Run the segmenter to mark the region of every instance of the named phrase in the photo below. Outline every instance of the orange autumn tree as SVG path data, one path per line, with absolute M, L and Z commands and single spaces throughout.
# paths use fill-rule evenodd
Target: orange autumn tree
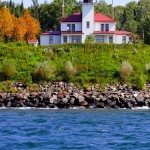
M 1 9 L 0 10 L 0 35 L 5 41 L 5 42 L 10 40 L 11 36 L 13 35 L 14 27 L 14 16 L 10 14 L 10 12 L 8 8 L 3 8 Z
M 31 16 L 28 10 L 27 11 L 26 10 L 24 14 L 22 18 L 21 16 L 22 21 L 22 23 L 23 21 L 26 27 L 26 29 L 24 28 L 25 36 L 25 40 L 30 39 L 35 39 L 37 34 L 41 31 L 39 30 L 41 30 L 39 21 L 38 21 Z M 26 33 L 25 31 L 26 30 Z
M 14 33 L 15 31 L 15 36 L 18 42 L 19 41 L 24 41 L 26 33 L 27 33 L 27 28 L 26 27 L 25 20 L 21 17 L 17 19 L 16 22 L 15 27 L 15 29 Z

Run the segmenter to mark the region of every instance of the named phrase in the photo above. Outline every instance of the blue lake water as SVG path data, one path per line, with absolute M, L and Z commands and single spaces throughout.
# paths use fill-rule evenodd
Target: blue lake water
M 150 110 L 0 110 L 0 150 L 26 150 L 30 149 L 37 150 L 53 150 L 57 149 L 70 150 L 85 150 L 83 149 L 92 150 L 150 150 Z

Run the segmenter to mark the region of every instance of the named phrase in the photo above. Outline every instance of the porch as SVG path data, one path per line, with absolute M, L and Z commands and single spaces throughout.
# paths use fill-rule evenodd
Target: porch
M 95 35 L 95 43 L 115 43 L 115 35 L 109 34 L 111 35 Z
M 62 35 L 61 39 L 62 38 L 61 40 L 62 44 L 69 43 L 82 43 L 82 35 Z

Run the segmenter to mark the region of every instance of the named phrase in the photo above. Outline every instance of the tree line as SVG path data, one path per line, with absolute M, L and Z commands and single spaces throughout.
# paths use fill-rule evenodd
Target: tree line
M 126 30 L 132 32 L 135 39 L 140 39 L 144 41 L 144 43 L 150 44 L 150 27 L 149 29 L 150 23 L 150 1 L 148 0 L 139 0 L 138 2 L 132 1 L 128 3 L 124 6 L 115 6 L 114 11 L 115 9 L 115 13 L 114 15 L 117 22 L 117 29 L 120 30 Z M 33 5 L 29 6 L 31 7 L 25 8 L 23 2 L 20 4 L 16 4 L 11 0 L 9 2 L 5 2 L 5 1 L 1 2 L 0 0 L 0 6 L 1 12 L 5 6 L 8 10 L 9 9 L 10 14 L 14 16 L 16 18 L 22 18 L 25 14 L 25 13 L 28 9 L 28 15 L 32 14 L 31 15 L 38 25 L 38 31 L 34 34 L 34 38 L 40 31 L 42 32 L 52 30 L 59 30 L 60 28 L 60 22 L 62 14 L 62 0 L 54 0 L 53 2 L 49 3 L 45 0 L 44 4 L 40 4 L 39 5 L 38 0 L 32 0 Z M 69 16 L 71 14 L 75 12 L 81 12 L 81 4 L 75 0 L 65 0 L 65 16 Z M 111 5 L 107 4 L 104 0 L 100 0 L 95 7 L 95 12 L 101 12 L 105 14 L 106 15 L 111 17 Z M 27 38 L 27 36 L 31 31 L 27 32 L 23 35 L 27 35 L 26 36 L 22 36 L 18 38 L 15 37 L 15 40 L 21 40 Z M 40 22 L 40 27 L 39 25 Z M 41 31 L 40 29 L 41 26 Z

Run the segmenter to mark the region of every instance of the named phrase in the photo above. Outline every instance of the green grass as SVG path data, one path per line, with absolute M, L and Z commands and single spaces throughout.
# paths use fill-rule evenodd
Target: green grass
M 148 77 L 148 73 L 145 69 L 145 64 L 150 63 L 150 45 L 139 44 L 135 45 L 129 44 L 120 45 L 108 44 L 72 44 L 58 45 L 54 45 L 50 47 L 40 47 L 26 46 L 25 44 L 13 43 L 6 44 L 0 43 L 0 69 L 2 66 L 2 62 L 7 59 L 8 61 L 9 59 L 14 60 L 17 69 L 17 73 L 10 79 L 16 81 L 20 80 L 24 82 L 24 81 L 28 80 L 28 74 L 31 75 L 31 79 L 35 82 L 41 81 L 41 78 L 35 80 L 33 78 L 37 64 L 47 62 L 50 64 L 53 69 L 53 71 L 50 79 L 45 78 L 44 80 L 42 77 L 42 81 L 47 81 L 51 80 L 53 81 L 57 81 L 61 80 L 69 82 L 73 82 L 82 86 L 87 85 L 93 83 L 97 83 L 101 85 L 118 83 L 122 82 L 118 74 L 119 67 L 121 66 L 122 62 L 126 61 L 130 63 L 133 67 L 133 71 L 131 75 L 127 80 L 128 84 L 135 84 L 135 79 L 136 81 L 138 75 L 142 75 L 146 76 L 146 82 L 150 80 Z M 67 78 L 66 73 L 65 66 L 67 61 L 70 61 L 76 70 L 76 75 L 72 78 Z M 1 73 L 1 81 L 5 80 L 4 79 Z

